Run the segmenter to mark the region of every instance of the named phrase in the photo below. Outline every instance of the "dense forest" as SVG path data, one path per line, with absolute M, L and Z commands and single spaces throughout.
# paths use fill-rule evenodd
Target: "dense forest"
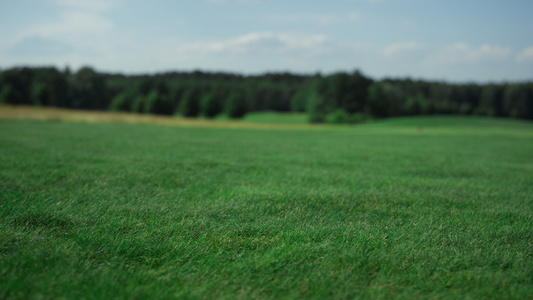
M 170 72 L 151 75 L 129 75 L 100 73 L 89 67 L 84 67 L 72 73 L 67 67 L 64 71 L 53 67 L 18 67 L 0 71 L 0 104 L 49 106 L 76 109 L 101 110 L 211 118 L 224 114 L 231 118 L 241 118 L 247 113 L 256 111 L 307 112 L 311 123 L 358 123 L 370 119 L 412 115 L 451 114 L 474 115 L 533 119 L 533 82 L 480 84 L 474 83 L 454 84 L 445 82 L 404 79 L 389 79 L 375 80 L 357 71 L 350 73 L 341 72 L 329 75 L 302 75 L 287 73 L 271 73 L 249 76 L 228 73 L 190 72 Z

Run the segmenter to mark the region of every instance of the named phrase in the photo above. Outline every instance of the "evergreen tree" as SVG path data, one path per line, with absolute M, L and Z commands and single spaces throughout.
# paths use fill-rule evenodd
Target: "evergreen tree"
M 247 112 L 246 103 L 243 97 L 239 93 L 235 92 L 233 92 L 228 98 L 226 102 L 225 111 L 228 116 L 233 119 L 236 119 L 244 117 Z
M 113 98 L 110 105 L 109 110 L 112 111 L 130 111 L 131 108 L 130 105 L 128 97 L 126 93 L 121 93 Z
M 103 109 L 109 107 L 106 104 L 106 86 L 104 78 L 89 67 L 83 67 L 74 74 L 71 81 L 71 86 L 73 90 L 73 97 L 72 108 L 93 109 Z
M 216 98 L 214 93 L 208 93 L 204 95 L 203 96 L 201 102 L 201 111 L 202 115 L 208 118 L 213 118 L 222 112 L 219 104 Z
M 200 114 L 200 109 L 199 102 L 197 98 L 196 91 L 192 90 L 187 90 L 183 95 L 180 102 L 180 106 L 179 110 L 181 114 L 185 117 L 196 117 Z

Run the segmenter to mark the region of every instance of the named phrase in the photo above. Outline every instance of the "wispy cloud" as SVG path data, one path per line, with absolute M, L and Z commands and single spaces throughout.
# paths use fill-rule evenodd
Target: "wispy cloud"
M 215 3 L 249 3 L 260 2 L 264 2 L 264 0 L 206 0 L 204 1 Z
M 390 44 L 384 47 L 381 52 L 385 57 L 387 57 L 391 58 L 400 55 L 404 55 L 413 53 L 425 49 L 425 47 L 423 44 L 416 42 L 398 42 L 400 43 L 396 43 Z
M 74 10 L 70 11 L 65 11 L 59 12 L 59 17 L 55 20 L 50 22 L 39 24 L 21 31 L 23 36 L 31 36 L 36 35 L 42 37 L 54 37 L 71 38 L 72 35 L 81 36 L 88 34 L 99 33 L 107 31 L 113 28 L 114 24 L 109 20 L 95 13 Z
M 500 61 L 508 59 L 512 52 L 510 48 L 496 45 L 485 44 L 476 47 L 463 43 L 456 43 L 454 44 L 445 46 L 430 55 L 426 62 L 432 64 L 470 64 L 483 62 Z
M 87 64 L 100 65 L 108 64 L 116 56 L 117 48 L 123 47 L 129 35 L 125 32 L 118 32 L 113 21 L 107 17 L 106 13 L 119 7 L 122 2 L 121 0 L 94 0 L 90 1 L 74 0 L 46 0 L 46 2 L 55 12 L 26 25 L 10 33 L 10 38 L 2 47 L 2 56 L 13 64 L 47 64 L 79 66 Z
M 533 46 L 529 47 L 520 52 L 515 58 L 517 62 L 522 63 L 533 63 Z
M 51 3 L 63 9 L 68 9 L 88 11 L 99 12 L 110 10 L 120 4 L 121 0 L 93 0 L 89 1 L 83 0 L 52 0 Z
M 269 22 L 277 24 L 282 24 L 286 25 L 293 24 L 305 23 L 319 25 L 341 25 L 346 23 L 359 21 L 361 16 L 359 13 L 355 12 L 344 14 L 332 14 L 322 13 L 306 14 L 302 13 L 292 14 L 280 14 L 269 16 L 265 19 Z
M 223 40 L 199 42 L 179 47 L 179 51 L 196 51 L 216 53 L 256 53 L 261 52 L 273 53 L 308 50 L 313 49 L 323 44 L 327 41 L 327 37 L 323 35 L 299 35 L 283 33 L 263 32 L 253 32 L 244 35 Z
M 104 13 L 117 7 L 121 2 L 117 0 L 94 0 L 90 1 L 74 0 L 50 0 L 49 3 L 56 7 L 56 14 L 38 23 L 36 23 L 22 29 L 14 34 L 15 38 L 10 52 L 16 55 L 23 56 L 32 53 L 50 53 L 55 52 L 60 53 L 75 52 L 79 55 L 85 55 L 88 53 L 105 53 L 113 42 L 116 37 L 114 35 L 114 23 L 109 19 L 104 16 Z M 25 49 L 33 46 L 34 49 Z
M 326 72 L 337 70 L 353 69 L 358 66 L 358 61 L 363 60 L 370 52 L 367 44 L 345 43 L 322 34 L 305 34 L 290 32 L 253 32 L 225 39 L 215 39 L 191 42 L 185 41 L 169 41 L 165 44 L 155 43 L 142 51 L 152 53 L 151 60 L 152 68 L 170 68 L 193 69 L 198 68 L 214 70 L 229 70 L 249 73 L 264 72 L 265 70 L 276 71 L 284 70 L 298 72 L 315 72 L 319 70 Z M 119 60 L 125 59 L 119 56 Z
M 66 55 L 73 52 L 73 47 L 65 43 L 52 39 L 48 38 L 34 37 L 29 37 L 24 39 L 10 48 L 8 52 L 12 54 L 18 55 L 22 55 L 28 57 L 43 57 L 47 58 L 51 57 L 55 57 L 59 55 Z

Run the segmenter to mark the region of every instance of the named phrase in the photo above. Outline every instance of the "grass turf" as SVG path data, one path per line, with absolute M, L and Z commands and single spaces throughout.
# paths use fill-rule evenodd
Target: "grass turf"
M 308 124 L 308 118 L 307 114 L 303 113 L 290 113 L 268 112 L 253 112 L 255 113 L 250 113 L 245 116 L 244 119 L 245 122 L 265 124 Z
M 284 130 L 170 127 L 150 125 L 73 123 L 0 120 L 0 298 L 228 298 L 516 298 L 533 298 L 533 125 L 527 122 L 472 118 L 403 118 L 352 127 L 321 127 L 305 130 Z

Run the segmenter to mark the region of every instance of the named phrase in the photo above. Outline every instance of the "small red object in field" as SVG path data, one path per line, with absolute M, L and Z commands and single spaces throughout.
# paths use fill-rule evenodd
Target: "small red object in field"
M 416 128 L 417 132 L 421 132 L 422 131 L 422 127 L 418 126 Z

